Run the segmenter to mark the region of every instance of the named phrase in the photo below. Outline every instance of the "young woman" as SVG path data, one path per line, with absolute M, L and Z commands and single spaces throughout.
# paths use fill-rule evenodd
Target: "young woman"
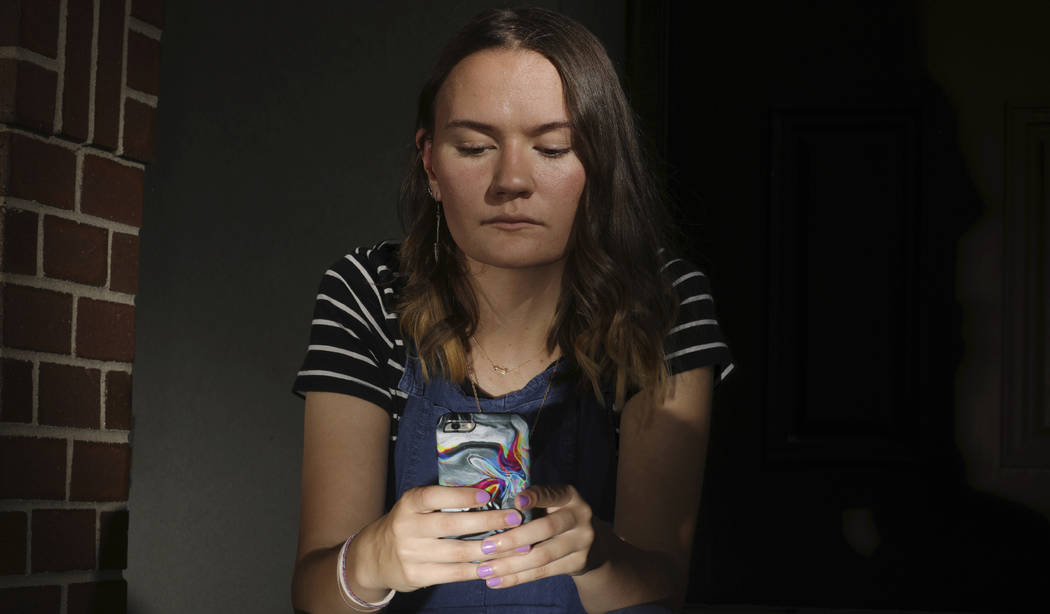
M 406 239 L 352 252 L 325 272 L 317 300 L 307 356 L 294 388 L 306 398 L 300 537 L 292 590 L 296 609 L 318 613 L 355 610 L 423 611 L 465 606 L 473 611 L 606 611 L 649 602 L 675 607 L 684 595 L 705 457 L 712 385 L 731 368 L 704 274 L 664 252 L 662 204 L 641 155 L 632 115 L 611 64 L 599 42 L 581 25 L 544 9 L 491 10 L 476 17 L 446 46 L 420 96 L 415 139 L 418 153 L 401 192 Z M 519 509 L 537 512 L 527 524 L 518 511 L 445 512 L 441 509 L 477 507 L 489 498 L 483 490 L 438 486 L 434 431 L 438 416 L 448 412 L 516 412 L 531 425 L 533 483 L 516 502 Z M 442 538 L 507 528 L 482 542 Z

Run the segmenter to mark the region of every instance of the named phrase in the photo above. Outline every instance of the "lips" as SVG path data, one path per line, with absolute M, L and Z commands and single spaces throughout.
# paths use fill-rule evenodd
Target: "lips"
M 540 221 L 527 216 L 513 215 L 501 215 L 483 220 L 482 224 L 505 229 L 517 229 L 542 225 Z

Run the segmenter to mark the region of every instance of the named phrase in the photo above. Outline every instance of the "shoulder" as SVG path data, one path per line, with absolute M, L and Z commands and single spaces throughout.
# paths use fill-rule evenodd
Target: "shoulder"
M 342 320 L 351 320 L 355 327 L 361 324 L 369 335 L 378 335 L 389 349 L 399 345 L 396 309 L 399 298 L 398 249 L 400 244 L 396 242 L 382 242 L 372 246 L 355 248 L 331 264 L 322 276 L 317 297 L 317 313 L 330 313 Z
M 668 333 L 665 345 L 666 356 L 672 373 L 677 373 L 704 366 L 714 366 L 716 382 L 722 380 L 733 368 L 730 351 L 716 314 L 715 302 L 709 277 L 695 265 L 687 260 L 668 254 L 665 249 L 660 254 L 664 258 L 661 273 L 673 289 L 678 300 L 678 311 L 674 324 Z
M 709 290 L 710 284 L 706 274 L 699 269 L 696 265 L 689 261 L 671 254 L 666 250 L 661 250 L 661 273 L 664 277 L 674 288 L 680 299 L 687 298 L 683 293 L 698 289 Z
M 401 244 L 397 242 L 383 242 L 371 246 L 355 248 L 331 264 L 324 273 L 321 284 L 322 293 L 325 289 L 330 289 L 339 295 L 353 294 L 359 301 L 367 303 L 370 308 L 380 308 L 389 310 L 396 302 L 398 291 L 398 250 Z
M 383 242 L 369 247 L 355 248 L 331 264 L 323 274 L 316 299 L 307 353 L 294 385 L 294 391 L 300 394 L 310 391 L 338 392 L 363 398 L 396 412 L 390 404 L 397 395 L 396 384 L 404 365 L 404 344 L 398 326 L 396 309 L 398 298 L 397 253 L 399 244 Z
M 332 273 L 344 278 L 358 280 L 366 283 L 370 282 L 375 284 L 388 283 L 398 276 L 398 253 L 400 246 L 400 242 L 385 241 L 371 246 L 356 247 L 330 265 L 325 275 Z

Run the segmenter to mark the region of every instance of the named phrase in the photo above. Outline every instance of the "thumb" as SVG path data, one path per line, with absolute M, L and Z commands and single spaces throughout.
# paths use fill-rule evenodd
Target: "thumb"
M 525 510 L 536 508 L 561 507 L 570 503 L 577 495 L 575 488 L 570 485 L 533 485 L 519 493 L 515 500 L 515 504 L 518 509 Z

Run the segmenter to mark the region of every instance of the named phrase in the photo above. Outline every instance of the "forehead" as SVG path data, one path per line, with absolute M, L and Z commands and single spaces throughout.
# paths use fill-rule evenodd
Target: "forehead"
M 533 51 L 521 50 L 495 49 L 478 52 L 464 58 L 450 72 L 438 94 L 436 108 L 436 121 L 439 127 L 451 119 L 469 119 L 493 124 L 540 123 L 569 120 L 560 76 L 553 64 L 545 57 Z

